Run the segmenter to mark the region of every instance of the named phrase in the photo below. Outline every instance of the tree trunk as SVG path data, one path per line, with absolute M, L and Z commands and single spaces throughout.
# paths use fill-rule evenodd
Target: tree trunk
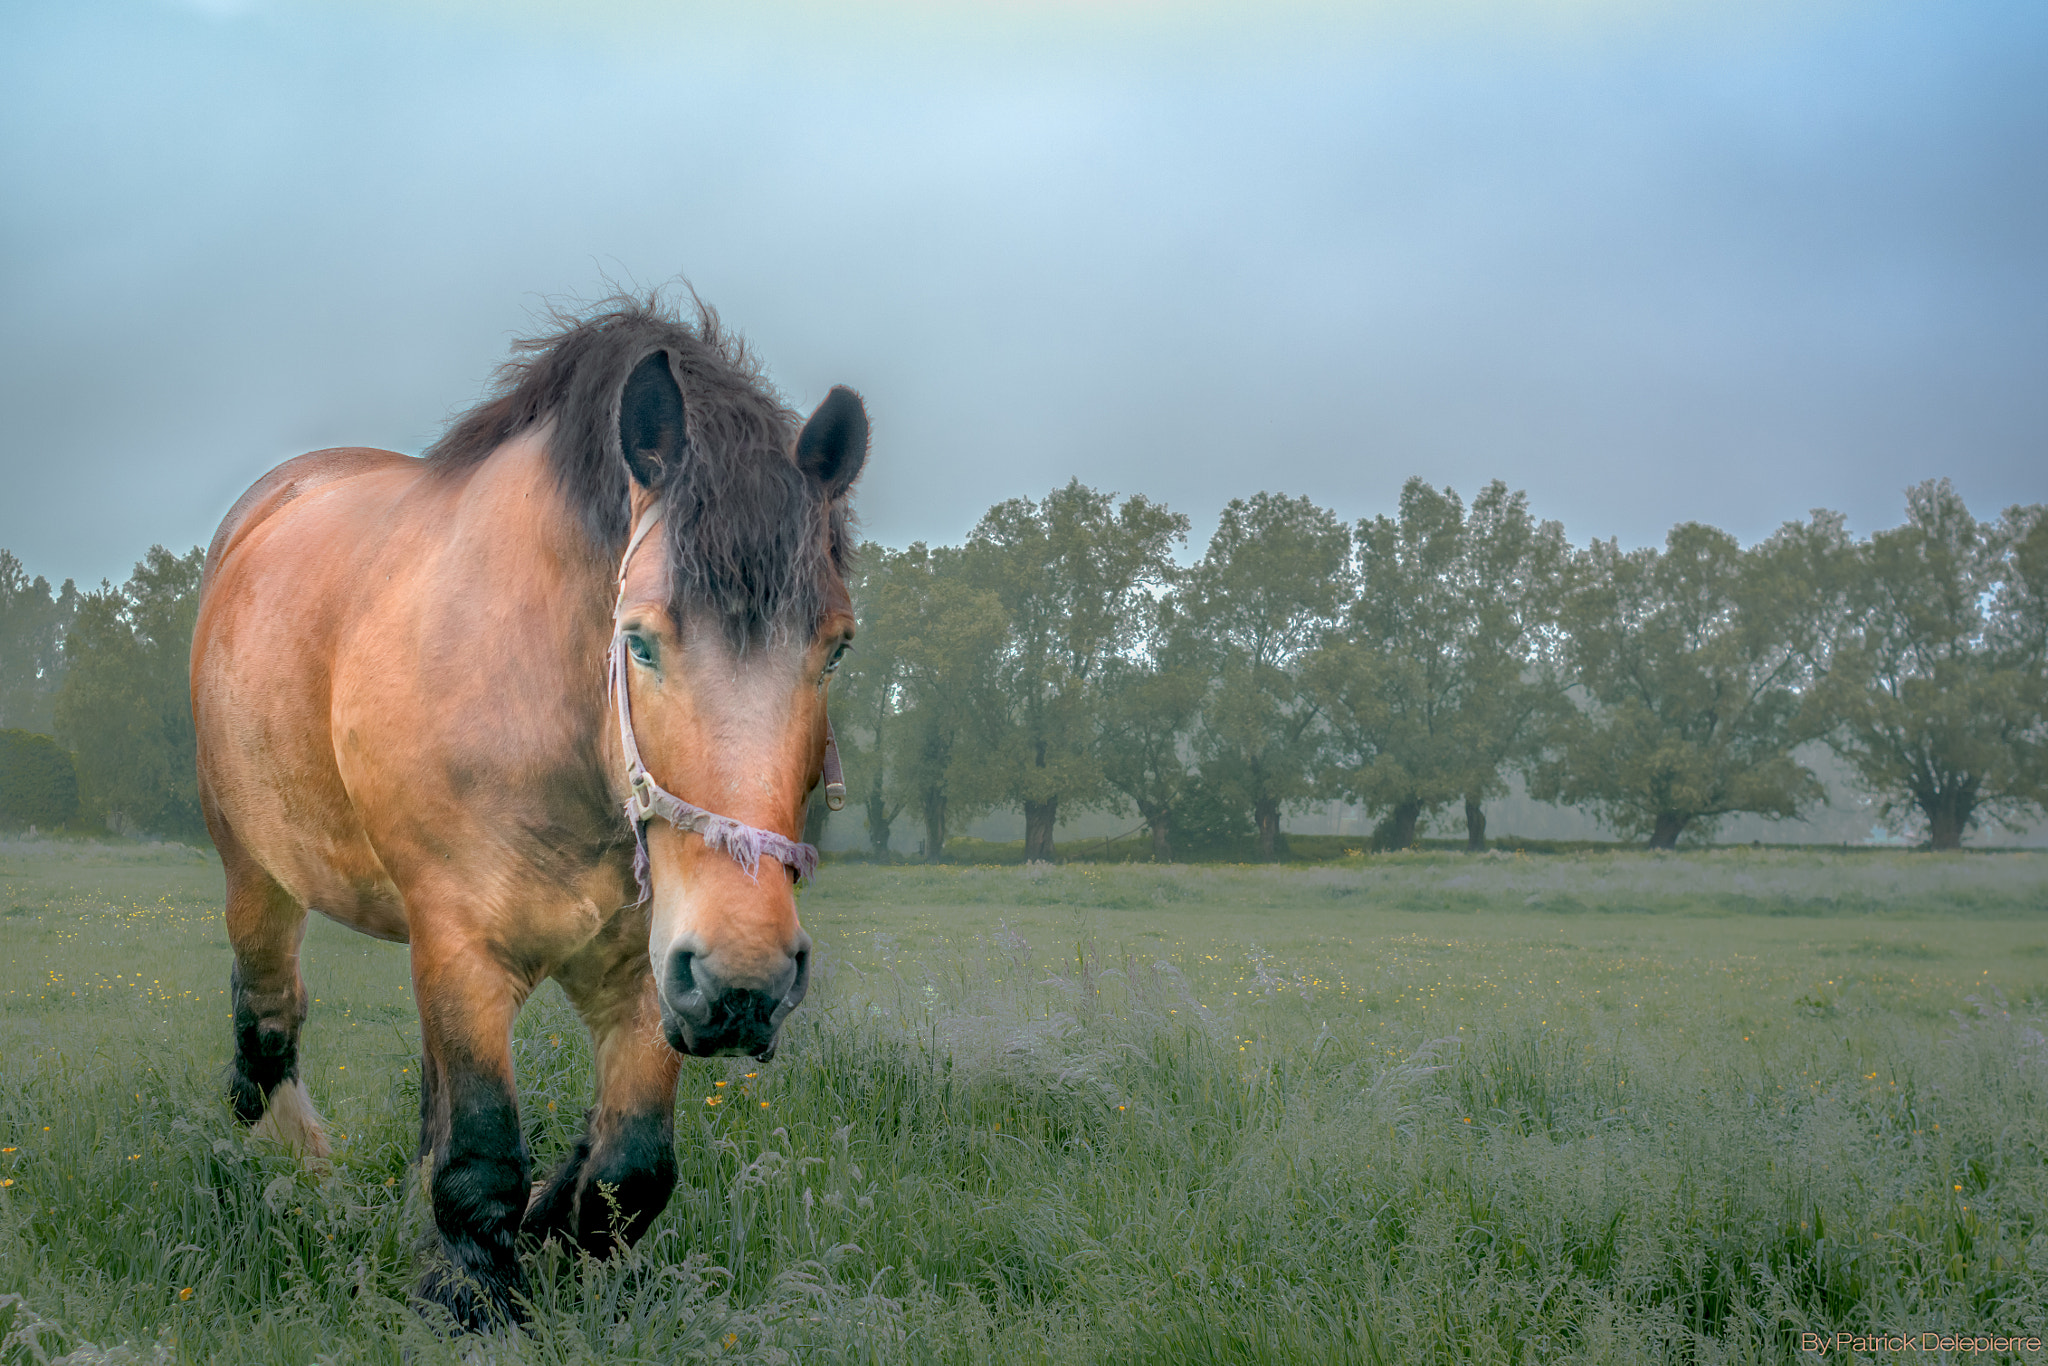
M 1660 812 L 1657 817 L 1648 848 L 1655 850 L 1674 850 L 1678 836 L 1689 821 L 1690 816 L 1678 813 Z
M 1416 833 L 1423 805 L 1418 801 L 1405 801 L 1395 806 L 1392 815 L 1392 823 L 1387 845 L 1390 850 L 1399 851 L 1412 847 L 1416 840 Z
M 821 789 L 813 793 L 808 801 L 804 821 L 803 842 L 815 846 L 819 845 L 831 813 Z
M 1255 804 L 1258 855 L 1263 859 L 1277 859 L 1285 846 L 1279 823 L 1279 802 L 1268 799 L 1259 799 Z
M 1961 849 L 1971 811 L 1962 798 L 1955 794 L 1943 794 L 1930 800 L 1922 799 L 1920 804 L 1929 821 L 1930 848 L 1934 851 L 1956 851 Z
M 1167 863 L 1172 861 L 1171 836 L 1171 818 L 1164 813 L 1150 818 L 1149 823 L 1153 858 L 1156 863 Z
M 869 795 L 865 803 L 867 830 L 872 854 L 878 858 L 884 857 L 889 853 L 892 821 L 885 795 L 877 789 Z
M 925 829 L 924 859 L 928 862 L 936 862 L 940 859 L 947 836 L 946 825 L 946 799 L 942 792 L 926 792 L 922 806 L 923 821 Z
M 1482 802 L 1472 795 L 1465 798 L 1465 814 L 1467 829 L 1467 851 L 1474 853 L 1485 851 L 1486 846 L 1486 818 Z
M 1025 825 L 1024 853 L 1026 861 L 1051 861 L 1053 857 L 1053 837 L 1058 799 L 1054 797 L 1040 802 L 1028 801 L 1024 803 Z

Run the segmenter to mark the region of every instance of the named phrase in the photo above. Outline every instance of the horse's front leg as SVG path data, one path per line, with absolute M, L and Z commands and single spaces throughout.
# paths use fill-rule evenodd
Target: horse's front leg
M 521 1231 L 536 1243 L 554 1236 L 602 1257 L 637 1240 L 668 1204 L 678 1178 L 674 1144 L 674 1099 L 681 1059 L 662 1036 L 658 1001 L 649 965 L 646 911 L 629 908 L 554 974 L 591 1031 L 596 1069 L 596 1098 L 581 1138 L 565 1163 L 534 1196 Z
M 430 1162 L 430 1197 L 448 1264 L 425 1273 L 420 1284 L 421 1296 L 446 1308 L 464 1329 L 484 1329 L 523 1317 L 513 1297 L 525 1290 L 515 1245 L 527 1190 L 529 1161 L 519 1122 L 511 1054 L 511 1025 L 531 986 L 509 972 L 491 945 L 456 934 L 422 935 L 415 933 L 412 954 L 413 981 L 421 1016 L 423 1045 L 421 1154 Z

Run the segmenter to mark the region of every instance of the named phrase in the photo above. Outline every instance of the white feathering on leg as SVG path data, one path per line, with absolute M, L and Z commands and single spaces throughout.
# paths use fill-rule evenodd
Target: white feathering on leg
M 251 1138 L 273 1139 L 300 1156 L 326 1158 L 330 1153 L 324 1121 L 313 1104 L 303 1082 L 297 1079 L 278 1085 L 268 1096 L 264 1115 L 251 1130 Z

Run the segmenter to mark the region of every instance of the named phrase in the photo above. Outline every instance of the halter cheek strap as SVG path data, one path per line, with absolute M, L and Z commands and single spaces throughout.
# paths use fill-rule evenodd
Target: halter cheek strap
M 614 614 L 614 631 L 609 648 L 609 682 L 615 703 L 630 792 L 624 809 L 636 839 L 634 870 L 641 903 L 651 894 L 645 824 L 658 816 L 680 830 L 697 832 L 708 848 L 724 850 L 755 878 L 764 856 L 783 863 L 802 880 L 815 873 L 819 851 L 812 845 L 791 840 L 777 832 L 754 827 L 684 801 L 659 786 L 640 757 L 631 717 L 627 651 L 621 623 L 627 569 L 638 546 L 659 520 L 658 504 L 642 513 L 622 558 Z M 843 808 L 845 787 L 829 719 L 822 775 L 830 810 Z

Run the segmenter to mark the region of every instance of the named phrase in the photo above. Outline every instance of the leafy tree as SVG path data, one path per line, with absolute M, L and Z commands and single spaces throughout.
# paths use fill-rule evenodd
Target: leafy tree
M 1134 808 L 1149 827 L 1154 861 L 1171 861 L 1184 807 L 1198 788 L 1188 749 L 1210 681 L 1199 647 L 1182 632 L 1175 633 L 1172 611 L 1154 603 L 1148 613 L 1147 645 L 1139 657 L 1115 661 L 1105 674 L 1099 697 L 1098 753 L 1105 782 Z
M 1227 504 L 1203 559 L 1188 573 L 1181 596 L 1189 626 L 1206 642 L 1216 682 L 1205 700 L 1196 746 L 1205 785 L 1220 799 L 1252 812 L 1261 857 L 1277 857 L 1283 845 L 1278 821 L 1283 808 L 1312 798 L 1322 741 L 1318 700 L 1303 684 L 1302 662 L 1340 615 L 1348 596 L 1351 534 L 1334 514 L 1302 498 L 1263 493 Z
M 1185 538 L 1188 519 L 1136 495 L 1116 506 L 1114 499 L 1075 480 L 1038 502 L 1017 498 L 992 507 L 970 536 L 965 563 L 972 581 L 1002 602 L 1009 632 L 993 678 L 999 710 L 991 719 L 979 757 L 990 795 L 1023 806 L 1026 859 L 1049 860 L 1061 804 L 1071 811 L 1110 800 L 1095 747 L 1096 690 L 1111 667 L 1138 649 L 1145 604 L 1172 574 L 1171 547 Z
M 1349 645 L 1319 661 L 1314 672 L 1326 696 L 1339 759 L 1328 779 L 1330 787 L 1384 815 L 1382 842 L 1397 849 L 1411 845 L 1422 815 L 1462 798 L 1470 849 L 1485 847 L 1484 799 L 1505 791 L 1504 768 L 1533 759 L 1548 724 L 1563 708 L 1563 693 L 1547 650 L 1559 579 L 1570 557 L 1559 524 L 1534 522 L 1524 495 L 1495 480 L 1481 491 L 1468 512 L 1457 494 L 1411 478 L 1402 489 L 1398 518 L 1378 517 L 1360 522 L 1356 533 L 1359 594 L 1349 616 Z
M 993 687 L 1006 637 L 1006 615 L 997 596 L 970 583 L 959 548 L 929 549 L 920 542 L 885 559 L 869 579 L 873 616 L 882 636 L 873 653 L 894 657 L 892 693 L 870 704 L 880 739 L 873 753 L 880 777 L 866 788 L 872 843 L 877 807 L 890 820 L 899 809 L 915 810 L 924 824 L 924 857 L 935 861 L 942 856 L 950 825 L 986 809 L 992 798 L 979 740 L 1001 708 Z M 863 686 L 871 699 L 881 682 L 872 671 Z
M 1240 847 L 1245 840 L 1256 838 L 1256 829 L 1250 809 L 1240 804 L 1236 794 L 1220 792 L 1197 771 L 1182 790 L 1174 809 L 1172 824 L 1172 850 L 1177 851 L 1225 851 Z
M 0 726 L 49 733 L 52 727 L 52 710 L 63 667 L 62 638 L 76 611 L 80 595 L 70 579 L 54 595 L 46 578 L 29 578 L 17 556 L 0 549 Z
M 832 686 L 831 706 L 836 738 L 845 769 L 850 797 L 863 810 L 870 849 L 878 857 L 889 852 L 893 824 L 904 808 L 904 795 L 890 783 L 894 733 L 904 707 L 905 671 L 899 627 L 914 618 L 897 579 L 901 573 L 911 573 L 929 557 L 921 543 L 902 553 L 871 543 L 861 546 L 850 587 L 859 624 L 855 642 Z
M 1956 850 L 1969 831 L 1990 820 L 2010 827 L 2048 805 L 2048 506 L 2009 508 L 1998 523 L 1978 523 L 1945 478 L 1909 489 L 1905 525 L 1876 534 L 1855 552 L 1847 627 L 1815 703 L 1833 747 L 1884 802 L 1888 817 L 1914 812 L 1926 820 L 1933 849 Z
M 1398 849 L 1412 845 L 1422 813 L 1456 797 L 1462 788 L 1449 720 L 1423 662 L 1403 655 L 1387 645 L 1340 639 L 1331 641 L 1304 660 L 1304 691 L 1323 720 L 1328 738 L 1318 789 L 1362 804 L 1382 817 L 1373 839 L 1376 847 Z
M 1683 831 L 1737 811 L 1792 818 L 1824 795 L 1815 775 L 1792 757 L 1810 664 L 1793 644 L 1806 637 L 1797 620 L 1817 602 L 1782 580 L 1782 560 L 1765 550 L 1746 552 L 1726 532 L 1689 522 L 1670 531 L 1665 548 L 1622 552 L 1614 542 L 1595 542 L 1581 557 L 1577 580 L 1565 603 L 1566 655 L 1588 707 L 1560 724 L 1556 757 L 1535 770 L 1530 791 L 1540 799 L 1590 806 L 1620 832 L 1647 836 L 1650 848 L 1671 849 Z
M 79 806 L 76 772 L 71 756 L 47 735 L 20 729 L 0 729 L 0 828 L 49 827 L 59 826 L 76 814 Z
M 91 807 L 140 828 L 192 840 L 206 836 L 197 795 L 195 738 L 189 687 L 189 659 L 205 550 L 197 547 L 181 558 L 155 545 L 121 588 L 106 587 L 83 597 L 64 643 L 66 671 L 53 708 L 57 734 L 75 753 L 82 798 Z

